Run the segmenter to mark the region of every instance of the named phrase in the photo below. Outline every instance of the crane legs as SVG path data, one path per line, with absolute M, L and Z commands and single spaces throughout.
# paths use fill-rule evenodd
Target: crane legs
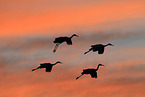
M 86 52 L 83 54 L 86 54 L 92 50 L 92 48 L 90 49 Z
M 34 71 L 36 70 L 39 69 L 39 66 L 38 68 L 31 70 Z
M 53 52 L 55 53 L 59 45 L 60 44 L 56 44 L 54 49 Z
M 79 76 L 76 78 L 76 80 L 82 76 L 83 74 Z

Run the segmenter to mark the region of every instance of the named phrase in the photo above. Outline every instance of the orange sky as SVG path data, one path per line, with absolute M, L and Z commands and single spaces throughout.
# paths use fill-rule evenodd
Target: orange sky
M 1 41 L 0 46 L 0 92 L 1 90 L 0 97 L 145 97 L 145 62 L 144 60 L 145 56 L 145 47 L 144 43 L 145 39 L 145 0 L 100 0 L 102 1 L 94 0 L 81 0 L 77 1 L 71 0 L 20 0 L 5 0 L 0 2 L 0 38 Z M 64 43 L 59 46 L 56 53 L 51 52 L 55 45 L 53 41 L 56 37 L 63 36 L 71 36 L 74 32 L 80 36 L 72 39 L 73 41 L 73 45 L 69 46 Z M 106 47 L 104 55 L 99 55 L 95 52 L 91 52 L 86 55 L 82 54 L 89 49 L 92 44 L 103 43 L 101 44 L 106 44 L 110 42 L 115 46 L 111 47 Z M 82 76 L 79 80 L 74 79 L 79 76 L 83 69 L 90 68 L 96 68 L 99 63 L 106 65 L 98 70 L 98 78 L 94 79 L 87 75 Z M 41 63 L 46 62 L 54 63 L 59 60 L 64 63 L 54 67 L 51 73 L 47 73 L 44 69 L 31 72 L 32 69 L 36 67 Z
M 131 24 L 133 25 L 140 24 L 141 24 L 145 21 L 142 21 L 145 16 L 145 1 L 143 0 L 113 1 L 115 0 L 100 2 L 94 1 L 90 2 L 86 1 L 87 2 L 80 1 L 78 4 L 77 2 L 71 3 L 74 1 L 67 1 L 63 0 L 57 4 L 57 1 L 46 0 L 42 1 L 43 0 L 36 0 L 34 3 L 34 0 L 26 1 L 21 2 L 17 0 L 13 0 L 10 2 L 2 2 L 0 17 L 1 15 L 1 21 L 0 25 L 1 27 L 0 32 L 2 33 L 1 36 L 16 36 L 33 34 L 37 33 L 38 34 L 44 33 L 45 34 L 52 34 L 54 35 L 58 33 L 81 31 L 89 30 L 93 29 L 94 30 L 98 30 L 96 29 L 102 30 L 107 27 L 116 27 L 115 24 L 110 24 L 113 22 L 117 21 L 121 24 L 119 25 L 125 27 Z M 140 18 L 142 19 L 137 22 L 130 23 L 130 21 L 136 21 L 133 19 L 137 19 Z

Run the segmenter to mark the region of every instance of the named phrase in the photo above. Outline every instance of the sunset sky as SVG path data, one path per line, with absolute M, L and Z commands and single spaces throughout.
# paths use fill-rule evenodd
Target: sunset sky
M 145 97 L 145 0 L 0 0 L 0 71 L 0 97 Z M 71 46 L 64 43 L 60 45 L 55 53 L 52 52 L 55 45 L 53 42 L 56 37 L 63 36 L 70 36 L 75 33 L 79 36 L 72 39 L 73 43 Z M 100 43 L 103 44 L 111 43 L 115 46 L 107 46 L 103 55 L 99 55 L 95 52 L 91 52 L 85 55 L 83 53 L 89 49 L 91 45 Z M 100 67 L 98 71 L 98 78 L 96 79 L 90 77 L 90 75 L 85 75 L 77 80 L 75 78 L 80 75 L 83 69 L 92 68 L 96 68 L 99 63 L 106 65 L 104 67 Z M 45 69 L 37 70 L 34 72 L 30 71 L 41 63 L 47 62 L 55 63 L 56 61 L 60 61 L 64 64 L 57 64 L 50 73 L 45 71 Z

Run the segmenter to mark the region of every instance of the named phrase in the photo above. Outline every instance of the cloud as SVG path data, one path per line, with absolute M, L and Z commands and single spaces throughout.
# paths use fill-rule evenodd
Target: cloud
M 1 19 L 1 28 L 0 32 L 4 32 L 1 34 L 0 53 L 0 79 L 1 77 L 0 88 L 1 92 L 0 96 L 5 97 L 49 97 L 69 97 L 71 94 L 71 97 L 92 97 L 96 96 L 101 97 L 144 97 L 144 86 L 145 77 L 144 47 L 143 43 L 144 39 L 144 1 L 118 1 L 110 0 L 106 2 L 102 1 L 89 1 L 85 0 L 75 1 L 68 1 L 64 0 L 58 1 L 44 0 L 40 2 L 40 0 L 28 0 L 20 2 L 19 0 L 15 0 L 9 1 L 5 0 L 0 3 Z M 52 51 L 54 47 L 53 41 L 55 37 L 66 35 L 69 36 L 74 32 L 79 35 L 79 38 L 73 38 L 73 45 L 69 46 L 65 44 L 60 45 L 55 55 Z M 105 44 L 109 42 L 113 43 L 115 47 L 108 47 L 103 55 L 99 55 L 95 53 L 91 53 L 85 56 L 83 54 L 92 44 L 101 43 Z M 92 79 L 89 75 L 85 75 L 78 80 L 74 79 L 86 68 L 95 68 L 100 63 L 106 65 L 98 70 L 98 79 Z M 51 73 L 46 73 L 44 69 L 39 70 L 35 72 L 31 72 L 31 70 L 43 62 L 49 62 L 53 63 L 57 61 L 58 59 L 64 63 L 54 67 Z
M 8 74 L 0 73 L 1 81 L 1 92 L 0 96 L 4 96 L 19 97 L 19 96 L 26 97 L 24 96 L 30 97 L 34 96 L 39 97 L 40 95 L 44 97 L 50 96 L 53 97 L 61 96 L 66 97 L 70 96 L 70 95 L 74 97 L 78 96 L 79 97 L 86 97 L 91 96 L 91 97 L 95 95 L 101 97 L 106 97 L 106 95 L 110 97 L 127 97 L 133 95 L 135 95 L 132 97 L 139 97 L 137 96 L 143 97 L 144 95 L 144 67 L 144 61 L 138 60 L 139 58 L 135 60 L 131 57 L 127 59 L 129 60 L 124 60 L 116 62 L 113 59 L 108 61 L 112 61 L 114 62 L 108 63 L 110 64 L 104 63 L 106 65 L 98 70 L 98 79 L 91 79 L 89 75 L 84 76 L 78 80 L 76 82 L 75 78 L 81 73 L 84 68 L 93 67 L 91 68 L 96 67 L 95 64 L 96 59 L 91 63 L 86 63 L 82 65 L 80 64 L 72 65 L 75 63 L 69 62 L 72 64 L 66 64 L 68 60 L 65 59 L 64 64 L 55 66 L 52 72 L 48 73 L 44 72 L 44 69 L 36 71 L 37 72 L 31 72 L 32 67 L 28 69 L 19 71 L 16 68 L 14 72 L 6 73 Z M 70 54 L 66 57 L 70 58 Z M 26 66 L 22 68 L 29 68 Z M 133 50 L 129 52 L 134 52 L 134 50 Z M 137 52 L 133 53 L 136 54 Z M 116 50 L 115 53 L 116 55 Z M 9 68 L 5 69 L 6 70 Z
M 118 39 L 127 38 L 125 37 L 130 37 L 138 35 L 142 35 L 142 33 L 137 33 L 133 32 L 129 33 L 125 33 L 119 32 L 121 33 L 114 31 L 116 32 L 90 32 L 90 34 L 78 34 L 80 37 L 72 39 L 73 40 L 73 44 L 72 46 L 68 46 L 65 44 L 61 44 L 58 48 L 57 53 L 54 55 L 52 51 L 55 45 L 53 42 L 54 38 L 59 36 L 31 36 L 15 38 L 7 39 L 1 38 L 1 42 L 2 41 L 4 42 L 0 44 L 0 49 L 1 49 L 0 53 L 1 53 L 0 57 L 4 64 L 8 64 L 12 66 L 13 66 L 16 64 L 36 64 L 36 62 L 44 61 L 48 60 L 52 60 L 52 62 L 56 62 L 54 61 L 58 60 L 66 61 L 66 64 L 75 63 L 74 61 L 75 60 L 80 62 L 79 58 L 84 57 L 83 55 L 84 51 L 89 49 L 90 45 L 98 43 L 102 43 L 105 44 L 111 41 Z M 68 60 L 68 58 L 73 59 L 75 59 L 73 60 Z M 71 53 L 73 52 L 77 52 L 75 54 Z M 81 48 L 78 46 L 81 45 Z M 123 52 L 125 51 L 120 50 Z M 64 54 L 61 54 L 62 52 Z M 71 35 L 66 35 L 69 36 Z M 78 62 L 77 64 L 79 64 Z M 77 48 L 78 47 L 80 48 Z M 60 52 L 61 50 L 61 53 Z M 67 56 L 69 57 L 66 57 Z
M 41 2 L 38 0 L 34 2 L 34 0 L 30 1 L 23 1 L 23 3 L 16 0 L 15 2 L 8 2 L 1 8 L 3 9 L 7 9 L 8 7 L 8 11 L 9 12 L 5 11 L 0 15 L 2 16 L 1 21 L 1 27 L 0 32 L 4 32 L 0 35 L 1 37 L 6 36 L 14 36 L 33 35 L 37 33 L 38 34 L 52 34 L 50 35 L 59 34 L 64 32 L 81 31 L 91 30 L 106 29 L 115 29 L 119 28 L 125 30 L 128 28 L 132 28 L 132 26 L 143 25 L 144 25 L 143 19 L 145 15 L 144 6 L 144 1 L 138 0 L 140 1 L 118 1 L 114 2 L 114 1 L 110 2 L 110 1 L 106 2 L 90 1 L 92 2 L 86 1 L 87 2 L 82 1 L 79 4 L 78 1 L 66 1 L 66 0 L 63 2 L 62 0 L 59 2 L 48 0 L 41 1 Z M 143 26 L 142 29 L 144 29 Z M 9 7 L 7 6 L 10 5 Z
M 77 97 L 86 97 L 91 96 L 106 97 L 106 95 L 109 97 L 126 97 L 134 95 L 133 97 L 144 97 L 144 80 L 145 82 L 144 74 L 145 76 L 144 69 L 144 53 L 140 53 L 144 51 L 144 47 L 138 44 L 137 48 L 133 43 L 131 46 L 119 46 L 121 44 L 115 44 L 115 46 L 110 49 L 108 47 L 103 55 L 99 55 L 95 53 L 92 53 L 85 56 L 83 54 L 83 50 L 87 50 L 90 44 L 96 43 L 102 43 L 104 44 L 109 42 L 107 41 L 111 41 L 112 43 L 116 43 L 116 39 L 121 41 L 127 39 L 127 40 L 121 43 L 123 45 L 127 42 L 131 41 L 136 43 L 136 41 L 137 40 L 131 37 L 143 36 L 143 33 L 125 33 L 119 32 L 91 32 L 91 34 L 79 34 L 80 38 L 74 38 L 73 40 L 74 44 L 72 46 L 68 46 L 65 44 L 60 45 L 57 52 L 55 54 L 49 49 L 53 49 L 54 46 L 52 42 L 57 35 L 53 36 L 33 36 L 9 39 L 1 39 L 6 41 L 0 45 L 1 52 L 0 59 L 1 63 L 0 76 L 2 78 L 0 83 L 1 87 L 0 89 L 2 93 L 1 92 L 0 96 L 23 97 L 34 97 L 40 96 L 45 97 L 49 96 L 54 97 L 60 96 L 67 97 L 72 96 Z M 89 75 L 86 75 L 76 81 L 75 78 L 81 73 L 83 69 L 88 68 L 96 68 L 97 64 L 101 62 L 106 66 L 101 68 L 98 72 L 98 79 L 91 79 Z M 46 73 L 44 69 L 35 72 L 31 72 L 32 69 L 36 67 L 42 62 L 51 62 L 53 63 L 58 60 L 63 61 L 63 64 L 55 66 L 51 73 Z M 139 41 L 137 43 L 141 43 Z M 126 53 L 122 53 L 126 51 Z
M 122 97 L 127 97 L 133 95 L 135 95 L 132 97 L 136 97 L 140 96 L 143 97 L 144 95 L 144 81 L 145 79 L 143 77 L 144 75 L 139 77 L 137 76 L 132 76 L 132 73 L 137 73 L 133 71 L 129 72 L 131 73 L 123 76 L 125 77 L 120 76 L 119 78 L 118 74 L 117 76 L 118 72 L 117 70 L 115 73 L 109 75 L 106 75 L 106 72 L 103 72 L 103 67 L 99 72 L 98 70 L 98 75 L 99 75 L 98 79 L 91 79 L 89 75 L 88 76 L 84 76 L 80 79 L 76 81 L 72 76 L 74 71 L 72 72 L 71 68 L 66 69 L 68 70 L 63 70 L 64 74 L 62 74 L 58 71 L 55 71 L 55 70 L 51 73 L 47 73 L 42 71 L 32 72 L 34 73 L 28 72 L 22 72 L 18 74 L 16 74 L 12 76 L 10 75 L 2 79 L 1 86 L 4 89 L 0 90 L 3 92 L 0 95 L 1 96 L 10 96 L 14 97 L 23 96 L 21 97 L 29 96 L 27 97 L 37 96 L 35 97 L 42 95 L 40 96 L 47 97 L 49 94 L 49 96 L 54 97 L 60 96 L 67 97 L 71 95 L 71 96 L 76 97 L 74 96 L 83 97 L 93 96 L 95 95 L 101 97 L 106 97 L 106 95 L 110 97 L 117 97 L 115 96 Z M 8 81 L 11 79 L 11 82 Z M 5 83 L 9 83 L 10 84 L 5 84 Z M 101 77 L 101 73 L 103 73 L 102 75 Z M 121 73 L 125 74 L 124 72 Z M 5 92 L 8 91 L 9 89 L 9 92 Z M 69 76 L 67 77 L 64 76 Z
M 43 35 L 39 36 L 35 35 L 37 36 L 28 36 L 16 38 L 7 39 L 1 38 L 1 41 L 3 41 L 3 44 L 2 42 L 0 46 L 1 50 L 1 53 L 9 51 L 29 51 L 29 50 L 31 51 L 37 49 L 50 48 L 54 48 L 51 46 L 54 46 L 53 41 L 56 37 L 60 37 L 58 36 L 52 36 L 46 35 L 48 36 L 44 35 L 46 36 Z M 91 32 L 89 33 L 91 34 L 85 34 L 85 31 L 84 34 L 80 33 L 80 34 L 78 33 L 80 37 L 78 38 L 73 39 L 73 41 L 74 41 L 79 44 L 81 43 L 85 44 L 86 42 L 90 42 L 94 43 L 95 41 L 95 43 L 111 41 L 111 40 L 120 38 L 127 37 L 138 34 L 140 33 L 132 33 L 126 32 L 128 33 L 116 32 L 101 32 L 103 31 L 97 32 L 93 31 Z M 61 35 L 64 36 L 66 35 Z M 142 34 L 141 32 L 140 34 Z M 69 34 L 68 36 L 70 36 Z

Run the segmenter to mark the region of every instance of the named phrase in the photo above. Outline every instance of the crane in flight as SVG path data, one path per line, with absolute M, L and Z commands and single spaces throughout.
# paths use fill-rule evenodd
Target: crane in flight
M 92 68 L 86 69 L 84 69 L 80 76 L 77 77 L 76 80 L 82 76 L 82 75 L 86 74 L 90 74 L 91 76 L 91 78 L 97 78 L 97 72 L 100 66 L 105 66 L 101 64 L 100 63 L 96 69 Z
M 83 54 L 86 54 L 91 51 L 95 52 L 98 51 L 98 54 L 103 54 L 104 52 L 105 47 L 110 46 L 115 46 L 113 44 L 109 43 L 105 45 L 101 44 L 91 45 L 91 48 Z
M 67 36 L 55 38 L 56 39 L 52 42 L 56 43 L 55 47 L 53 51 L 53 52 L 57 52 L 56 51 L 58 47 L 61 43 L 65 42 L 69 45 L 72 45 L 72 40 L 71 40 L 74 36 L 78 37 L 78 35 L 74 34 L 70 37 L 65 37 Z
M 53 66 L 54 66 L 59 63 L 63 63 L 59 61 L 57 61 L 57 62 L 53 64 L 51 63 L 45 63 L 39 64 L 41 65 L 31 71 L 36 71 L 34 70 L 45 68 L 46 70 L 44 71 L 49 72 L 51 72 Z

